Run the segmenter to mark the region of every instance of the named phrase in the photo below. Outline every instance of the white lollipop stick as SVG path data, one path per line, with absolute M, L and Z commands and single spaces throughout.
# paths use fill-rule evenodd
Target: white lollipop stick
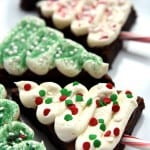
M 121 32 L 120 34 L 120 38 L 124 40 L 128 40 L 141 42 L 150 43 L 150 36 L 148 37 L 149 36 L 144 36 L 138 35 L 134 33 L 128 32 Z
M 126 144 L 125 145 L 140 149 L 141 150 L 150 150 L 150 142 L 142 140 L 142 139 L 137 138 L 133 136 L 127 135 L 125 134 L 122 139 L 122 144 Z

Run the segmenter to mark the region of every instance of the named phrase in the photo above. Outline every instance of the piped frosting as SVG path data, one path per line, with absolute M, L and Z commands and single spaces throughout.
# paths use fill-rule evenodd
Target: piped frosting
M 54 123 L 54 129 L 59 139 L 65 142 L 69 142 L 75 139 L 75 150 L 87 150 L 87 146 L 90 149 L 97 149 L 97 148 L 101 150 L 106 149 L 113 150 L 122 137 L 124 131 L 130 117 L 137 106 L 137 96 L 132 93 L 131 91 L 127 90 L 118 93 L 115 87 L 110 83 L 100 83 L 94 86 L 88 90 L 86 87 L 78 82 L 74 82 L 69 84 L 62 88 L 57 84 L 52 82 L 46 82 L 39 85 L 34 82 L 30 81 L 21 81 L 16 83 L 18 88 L 19 94 L 20 99 L 25 107 L 29 107 L 28 102 L 32 104 L 29 106 L 33 106 L 33 102 L 35 107 L 30 107 L 36 109 L 36 114 L 37 118 L 42 124 L 49 125 Z M 30 89 L 25 87 L 30 85 Z M 31 95 L 27 98 L 26 100 L 26 95 Z
M 29 150 L 33 149 L 40 150 L 45 150 L 45 148 L 44 144 L 33 140 L 34 136 L 34 132 L 33 131 L 29 126 L 22 122 L 18 121 L 17 121 L 20 115 L 20 109 L 17 103 L 11 100 L 5 99 L 6 95 L 7 95 L 5 87 L 1 84 L 0 85 L 0 149 L 3 150 L 9 149 L 14 150 L 18 150 L 22 149 Z
M 56 1 L 52 0 L 48 0 L 46 1 L 42 1 L 37 4 L 37 7 L 40 8 L 42 15 L 47 18 L 51 18 L 53 22 L 53 23 L 58 29 L 62 29 L 66 28 L 70 26 L 72 32 L 77 36 L 87 35 L 87 44 L 91 47 L 102 47 L 110 44 L 117 38 L 131 11 L 132 5 L 130 0 L 62 0 Z

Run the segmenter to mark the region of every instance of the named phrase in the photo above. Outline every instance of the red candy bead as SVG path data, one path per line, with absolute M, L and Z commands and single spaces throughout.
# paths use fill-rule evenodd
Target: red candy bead
M 43 114 L 45 116 L 47 116 L 49 114 L 50 110 L 51 109 L 48 108 L 44 109 Z
M 108 89 L 112 89 L 113 87 L 112 83 L 107 83 L 106 86 Z
M 36 97 L 35 100 L 36 105 L 39 105 L 43 103 L 43 99 L 40 97 Z
M 120 106 L 118 104 L 114 104 L 112 107 L 112 111 L 114 112 L 118 112 L 120 110 Z
M 68 97 L 64 95 L 60 96 L 59 99 L 61 101 L 63 101 Z
M 28 83 L 24 85 L 24 89 L 25 91 L 29 91 L 31 88 L 31 84 Z
M 104 135 L 105 137 L 109 137 L 111 135 L 111 131 L 109 130 L 107 131 L 106 131 Z
M 71 104 L 73 105 L 69 105 L 68 108 L 69 109 L 71 110 L 72 114 L 72 115 L 76 115 L 78 113 L 78 109 L 75 104 Z
M 89 150 L 90 148 L 90 143 L 88 142 L 84 142 L 83 145 L 83 150 Z
M 120 129 L 116 127 L 116 129 L 115 127 L 113 132 L 115 136 L 119 136 L 120 132 Z
M 107 97 L 105 97 L 104 96 L 103 101 L 105 104 L 109 104 L 111 101 L 111 99 Z
M 96 126 L 98 122 L 96 118 L 95 119 L 94 117 L 90 119 L 89 124 L 91 126 Z

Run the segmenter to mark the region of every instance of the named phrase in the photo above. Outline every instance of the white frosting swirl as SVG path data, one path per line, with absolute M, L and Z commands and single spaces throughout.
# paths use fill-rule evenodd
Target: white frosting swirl
M 89 146 L 93 150 L 99 149 L 102 150 L 107 150 L 105 149 L 113 150 L 119 142 L 121 138 L 130 117 L 137 106 L 137 96 L 133 95 L 130 91 L 123 91 L 119 94 L 116 89 L 112 84 L 108 83 L 100 83 L 94 86 L 88 91 L 86 87 L 78 82 L 74 82 L 69 84 L 63 88 L 56 84 L 51 82 L 48 82 L 38 85 L 36 83 L 29 81 L 21 81 L 16 83 L 17 87 L 18 85 L 20 99 L 23 104 L 27 107 L 26 105 L 33 106 L 34 109 L 33 101 L 35 102 L 35 93 L 39 93 L 36 96 L 40 96 L 44 101 L 37 103 L 37 110 L 36 115 L 39 121 L 44 124 L 48 125 L 54 122 L 54 128 L 57 135 L 59 139 L 65 142 L 69 142 L 76 139 L 75 146 L 75 150 L 81 150 L 85 146 Z M 28 97 L 28 103 L 27 101 L 26 97 Z M 30 83 L 30 89 L 28 88 Z M 28 85 L 27 87 L 24 85 Z M 30 100 L 30 104 L 28 104 Z
M 0 97 L 1 99 L 6 98 L 7 94 L 7 92 L 5 88 L 1 83 L 0 85 Z

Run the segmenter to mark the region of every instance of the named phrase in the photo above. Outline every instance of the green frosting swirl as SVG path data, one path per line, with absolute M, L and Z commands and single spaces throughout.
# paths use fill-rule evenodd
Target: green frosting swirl
M 18 104 L 10 100 L 4 99 L 0 99 L 0 127 L 7 123 L 9 123 L 14 120 L 18 119 L 19 111 L 20 111 L 19 108 Z
M 24 123 L 22 122 L 16 121 L 14 121 L 18 119 L 20 111 L 19 107 L 17 103 L 11 100 L 5 99 L 3 99 L 5 90 L 5 88 L 1 83 L 0 85 L 0 150 L 44 150 L 46 149 L 43 143 L 37 142 L 33 140 L 34 137 L 34 133 L 32 129 Z
M 43 143 L 41 143 L 31 140 L 27 140 L 29 141 L 22 141 L 21 143 L 15 144 L 11 146 L 9 145 L 5 145 L 1 143 L 0 142 L 0 146 L 1 150 L 7 150 L 5 149 L 10 150 L 46 150 L 46 149 Z
M 47 74 L 47 72 L 55 67 L 63 74 L 70 77 L 74 77 L 80 73 L 82 69 L 85 69 L 91 76 L 96 77 L 100 77 L 107 73 L 108 68 L 108 64 L 105 64 L 100 56 L 90 53 L 81 45 L 68 39 L 64 38 L 62 33 L 54 29 L 45 26 L 42 20 L 35 17 L 30 17 L 30 19 L 26 18 L 21 21 L 12 31 L 0 46 L 0 66 L 4 66 L 8 73 L 15 75 L 20 75 L 24 73 L 28 69 L 37 74 L 42 75 Z M 103 71 L 97 71 L 103 67 Z M 93 64 L 95 65 L 89 65 L 89 62 Z M 87 66 L 88 63 L 88 68 Z
M 50 28 L 44 27 L 40 29 L 37 32 L 29 38 L 28 46 L 27 55 L 26 59 L 27 65 L 31 71 L 35 72 L 37 74 L 46 74 L 49 70 L 54 68 L 55 66 L 54 58 L 55 50 L 60 40 L 61 40 L 63 36 L 64 35 L 56 30 Z M 43 69 L 39 71 L 36 71 L 36 68 L 41 68 Z
M 8 145 L 13 145 L 15 143 L 20 143 L 21 141 L 28 140 L 32 140 L 34 136 L 34 134 L 33 130 L 32 130 L 25 124 L 21 122 L 15 121 L 10 122 L 9 124 L 5 124 L 4 126 L 0 128 L 0 143 L 6 143 L 6 141 Z
M 40 27 L 42 27 L 45 25 L 43 21 L 40 19 L 35 18 L 37 17 L 26 17 L 26 18 L 21 21 L 21 22 L 17 24 L 17 26 L 12 29 L 12 32 L 8 35 L 0 46 L 0 66 L 4 65 L 4 66 L 8 72 L 15 74 L 21 74 L 25 72 L 27 68 L 26 63 L 26 58 L 27 44 L 28 39 L 32 34 L 40 29 Z M 10 69 L 7 69 L 8 68 Z
M 33 150 L 44 150 L 46 149 L 43 143 L 38 142 L 33 140 L 34 134 L 33 130 L 28 126 L 22 122 L 14 121 L 13 121 L 8 124 L 5 124 L 4 126 L 0 128 L 0 146 L 1 150 Z

